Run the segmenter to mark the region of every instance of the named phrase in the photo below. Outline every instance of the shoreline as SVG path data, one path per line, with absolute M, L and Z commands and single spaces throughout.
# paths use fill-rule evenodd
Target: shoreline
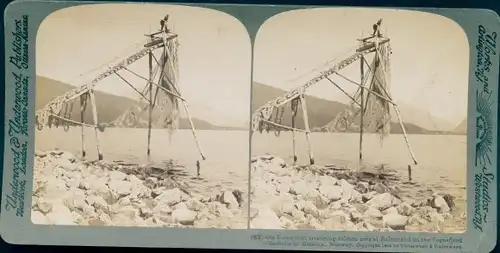
M 246 211 L 244 206 L 247 202 L 243 192 L 238 189 L 226 189 L 219 193 L 212 196 L 193 192 L 193 185 L 187 182 L 195 179 L 186 172 L 186 167 L 171 160 L 144 164 L 133 164 L 118 162 L 82 160 L 65 151 L 55 150 L 53 151 L 36 151 L 35 156 L 33 193 L 31 216 L 32 222 L 36 224 L 57 225 L 121 226 L 154 227 L 179 227 L 247 229 Z
M 186 167 L 171 160 L 141 164 L 134 164 L 119 162 L 82 160 L 65 151 L 36 151 L 31 217 L 34 224 L 63 225 L 165 227 L 216 228 L 247 229 L 247 210 L 250 203 L 250 228 L 261 229 L 303 229 L 349 231 L 397 231 L 447 233 L 465 233 L 466 219 L 465 207 L 457 206 L 465 203 L 455 201 L 457 196 L 436 193 L 419 185 L 405 184 L 396 173 L 386 170 L 377 173 L 364 171 L 357 173 L 347 168 L 338 168 L 333 165 L 321 166 L 304 166 L 287 164 L 282 158 L 270 155 L 253 157 L 251 163 L 251 199 L 249 204 L 246 189 L 222 188 L 211 194 L 199 191 L 196 184 L 204 183 L 188 173 Z M 416 188 L 416 193 L 400 190 Z
M 348 168 L 337 168 L 331 165 L 327 166 L 301 166 L 287 164 L 282 158 L 270 155 L 252 157 L 251 214 L 250 212 L 251 228 L 274 229 L 301 229 L 324 230 L 369 231 L 395 231 L 447 233 L 461 233 L 466 231 L 466 214 L 456 212 L 463 209 L 457 208 L 455 200 L 457 196 L 433 193 L 433 189 L 428 189 L 427 193 L 411 194 L 400 189 L 413 187 L 402 182 L 398 175 L 392 171 L 374 172 L 354 172 Z

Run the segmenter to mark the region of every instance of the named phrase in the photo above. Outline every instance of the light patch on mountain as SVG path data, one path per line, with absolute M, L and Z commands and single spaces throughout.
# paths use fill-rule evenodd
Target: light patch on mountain
M 452 131 L 456 125 L 444 119 L 439 118 L 434 116 L 428 112 L 426 112 L 400 101 L 397 101 L 398 107 L 404 122 L 410 123 L 414 124 L 431 131 Z M 391 113 L 394 116 L 393 121 L 397 122 L 397 117 L 393 107 Z
M 461 134 L 463 135 L 467 134 L 467 120 L 465 119 L 452 131 L 457 134 Z

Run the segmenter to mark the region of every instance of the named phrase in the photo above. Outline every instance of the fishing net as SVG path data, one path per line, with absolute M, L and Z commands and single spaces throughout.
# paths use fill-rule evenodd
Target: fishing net
M 391 122 L 390 105 L 391 97 L 389 93 L 390 85 L 390 56 L 391 52 L 390 43 L 387 42 L 380 45 L 376 42 L 371 42 L 375 47 L 377 51 L 365 75 L 363 86 L 368 88 L 369 90 L 359 88 L 352 97 L 352 100 L 341 112 L 334 115 L 334 119 L 324 126 L 314 128 L 313 131 L 334 132 L 345 132 L 360 131 L 361 123 L 365 132 L 377 133 L 381 139 L 385 138 L 391 131 Z M 283 115 L 289 115 L 287 111 L 291 111 L 292 119 L 297 115 L 297 109 L 300 102 L 299 91 L 290 92 L 268 103 L 257 110 L 252 119 L 252 130 L 258 132 L 275 132 L 276 136 L 282 131 L 289 131 L 290 127 L 286 124 L 283 123 Z M 293 121 L 291 127 L 297 128 Z M 361 115 L 364 115 L 363 120 L 361 120 Z M 361 113 L 361 107 L 365 108 Z
M 58 127 L 63 125 L 65 130 L 67 131 L 69 124 L 67 121 L 65 124 L 61 118 L 55 118 L 54 115 L 64 118 L 69 118 L 71 115 L 73 107 L 73 103 L 65 103 L 71 95 L 70 93 L 62 95 L 56 98 L 54 103 L 46 105 L 42 110 L 38 111 L 35 116 L 36 125 L 38 130 L 42 130 L 44 126 L 48 126 L 49 128 L 53 126 Z
M 380 137 L 382 139 L 390 133 L 391 129 L 391 119 L 390 108 L 391 104 L 387 101 L 392 99 L 389 93 L 390 85 L 390 48 L 389 43 L 379 46 L 379 52 L 373 61 L 371 69 L 375 69 L 371 84 L 371 91 L 382 96 L 378 96 L 371 94 L 367 94 L 367 105 L 366 109 L 368 114 L 366 128 L 370 131 L 376 132 Z
M 169 132 L 170 136 L 179 126 L 180 113 L 179 106 L 180 99 L 179 98 L 180 90 L 178 85 L 179 67 L 178 49 L 179 45 L 178 39 L 174 38 L 167 41 L 166 46 L 159 59 L 159 63 L 153 71 L 154 81 L 159 71 L 160 73 L 158 84 L 163 88 L 159 88 L 155 85 L 152 86 L 153 108 L 151 117 L 152 121 L 151 123 L 153 128 L 166 128 L 170 130 Z M 114 121 L 113 125 L 120 127 L 147 127 L 149 123 L 149 103 L 141 96 L 137 104 L 129 109 L 121 116 Z M 142 92 L 148 99 L 150 91 L 147 85 Z
M 363 119 L 363 131 L 368 132 L 377 133 L 382 139 L 390 133 L 391 129 L 391 124 L 390 103 L 386 100 L 392 100 L 389 93 L 390 85 L 390 57 L 391 51 L 389 42 L 381 45 L 370 66 L 370 71 L 365 78 L 366 78 L 370 92 L 363 90 L 363 106 L 365 109 L 365 115 Z M 359 131 L 361 124 L 361 98 L 361 89 L 358 90 L 353 97 L 355 101 L 351 101 L 345 110 L 337 115 L 332 121 L 320 129 L 322 131 L 334 132 L 351 131 Z M 378 94 L 379 96 L 373 94 Z
M 153 119 L 156 119 L 155 125 L 159 123 L 163 122 L 163 126 L 170 130 L 168 134 L 172 135 L 175 130 L 179 128 L 179 120 L 180 116 L 179 105 L 180 99 L 173 94 L 179 95 L 181 94 L 178 85 L 179 68 L 178 49 L 179 44 L 177 39 L 167 41 L 165 49 L 165 54 L 162 55 L 160 62 L 162 66 L 162 72 L 160 78 L 160 85 L 165 89 L 172 93 L 160 92 L 155 96 L 155 110 L 153 110 Z
M 294 119 L 297 114 L 297 111 L 300 100 L 298 97 L 291 99 L 289 103 L 281 103 L 281 101 L 271 102 L 260 108 L 258 112 L 252 116 L 252 130 L 261 133 L 265 131 L 266 133 L 273 132 L 276 136 L 280 136 L 281 131 L 290 131 L 290 128 L 295 128 L 295 123 Z M 290 115 L 292 120 L 291 125 L 290 122 L 285 122 L 285 115 Z

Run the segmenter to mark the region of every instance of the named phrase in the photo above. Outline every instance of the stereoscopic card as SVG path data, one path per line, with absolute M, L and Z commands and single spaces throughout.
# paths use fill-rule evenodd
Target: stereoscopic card
M 454 252 L 488 252 L 496 246 L 498 94 L 500 17 L 491 10 L 463 9 L 399 8 L 156 3 L 122 3 L 63 1 L 15 1 L 5 11 L 5 37 L 6 45 L 4 162 L 0 227 L 3 240 L 15 244 L 145 247 L 168 247 L 341 251 Z

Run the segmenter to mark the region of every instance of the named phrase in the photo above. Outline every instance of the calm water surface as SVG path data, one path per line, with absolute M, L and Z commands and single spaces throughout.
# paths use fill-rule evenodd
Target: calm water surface
M 201 174 L 204 180 L 192 180 L 190 184 L 197 184 L 196 190 L 205 193 L 209 192 L 218 193 L 224 189 L 232 189 L 236 188 L 246 192 L 248 188 L 249 148 L 249 139 L 248 132 L 242 131 L 203 131 L 197 130 L 197 136 L 207 160 L 201 162 Z M 107 128 L 104 133 L 99 132 L 99 143 L 105 160 L 119 160 L 134 163 L 144 163 L 148 162 L 147 149 L 147 129 Z M 180 130 L 169 136 L 168 130 L 152 130 L 150 161 L 159 161 L 173 159 L 186 166 L 189 173 L 194 177 L 196 173 L 196 161 L 201 159 L 191 130 Z M 57 148 L 61 150 L 69 151 L 76 155 L 81 156 L 81 128 L 73 128 L 66 132 L 59 128 L 51 128 L 36 132 L 36 150 L 49 150 Z M 87 158 L 92 160 L 97 158 L 96 148 L 95 133 L 93 129 L 87 128 L 84 133 Z
M 420 184 L 432 187 L 438 191 L 446 191 L 456 195 L 464 195 L 466 182 L 466 136 L 409 135 L 409 140 L 419 165 L 413 166 L 412 179 Z M 198 130 L 197 135 L 207 159 L 202 162 L 202 175 L 205 179 L 204 188 L 227 186 L 244 190 L 248 189 L 249 147 L 249 135 L 247 131 L 216 131 Z M 101 149 L 106 160 L 120 160 L 137 163 L 144 163 L 148 161 L 147 152 L 147 129 L 127 129 L 109 128 L 103 133 L 99 133 Z M 359 134 L 315 133 L 310 137 L 317 164 L 334 164 L 342 166 L 357 167 L 359 152 Z M 174 159 L 187 166 L 188 172 L 195 176 L 196 170 L 195 163 L 200 158 L 191 130 L 179 130 L 170 137 L 167 130 L 152 130 L 151 159 L 156 160 Z M 384 164 L 386 168 L 397 170 L 406 178 L 407 165 L 413 164 L 402 135 L 391 135 L 381 142 L 378 136 L 366 134 L 363 141 L 363 151 L 364 163 L 372 165 Z M 81 151 L 81 128 L 73 128 L 66 132 L 61 129 L 53 128 L 36 132 L 36 149 L 47 150 L 58 148 L 79 155 Z M 272 134 L 255 134 L 252 141 L 252 155 L 274 154 L 292 162 L 292 138 L 291 133 L 284 132 L 278 138 Z M 93 129 L 85 129 L 85 144 L 89 160 L 96 158 L 95 134 Z M 308 163 L 308 153 L 304 135 L 297 134 L 297 153 L 300 163 Z

